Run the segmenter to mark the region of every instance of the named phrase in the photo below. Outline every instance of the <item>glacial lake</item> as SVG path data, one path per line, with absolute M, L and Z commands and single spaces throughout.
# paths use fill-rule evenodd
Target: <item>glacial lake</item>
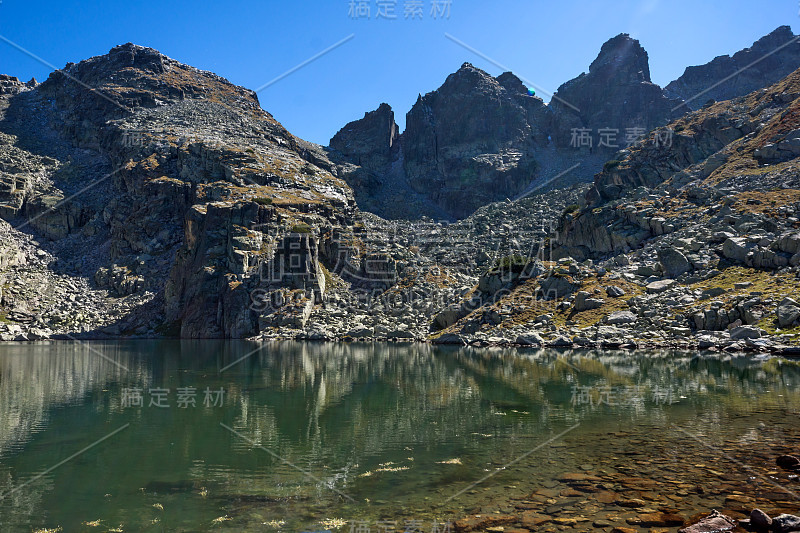
M 754 504 L 768 510 L 799 511 L 797 477 L 775 468 L 775 456 L 800 450 L 800 365 L 794 361 L 748 355 L 658 352 L 524 350 L 492 348 L 455 348 L 408 344 L 331 344 L 280 342 L 266 344 L 226 341 L 134 341 L 126 342 L 0 344 L 0 531 L 22 531 L 60 528 L 64 531 L 349 531 L 357 523 L 374 531 L 392 530 L 445 531 L 446 522 L 472 514 L 533 510 L 549 518 L 567 518 L 558 529 L 586 531 L 598 520 L 621 526 L 649 508 L 672 511 L 688 519 L 715 509 L 741 513 Z M 596 486 L 574 488 L 584 478 Z M 622 497 L 642 503 L 621 506 Z

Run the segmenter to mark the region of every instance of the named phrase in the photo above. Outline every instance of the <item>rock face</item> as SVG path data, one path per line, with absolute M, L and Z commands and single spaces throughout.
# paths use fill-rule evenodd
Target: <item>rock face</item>
M 549 105 L 529 93 L 519 78 L 508 72 L 495 78 L 467 63 L 448 77 L 440 88 L 419 98 L 407 115 L 406 132 L 397 137 L 391 110 L 387 105 L 346 126 L 331 141 L 332 158 L 340 165 L 339 173 L 353 188 L 362 208 L 389 218 L 464 218 L 482 205 L 511 198 L 538 188 L 562 186 L 589 181 L 597 171 L 614 171 L 630 147 L 653 130 L 685 114 L 713 97 L 721 101 L 771 85 L 800 66 L 800 47 L 788 27 L 781 27 L 732 57 L 723 56 L 702 67 L 691 67 L 665 90 L 651 82 L 648 55 L 638 41 L 623 33 L 605 43 L 587 72 L 561 85 Z M 652 171 L 635 178 L 641 185 L 651 185 L 671 171 L 672 164 L 694 163 L 716 152 L 738 134 L 721 116 L 716 123 L 704 124 L 704 130 L 692 140 L 662 129 L 653 138 L 648 154 L 655 159 Z M 788 160 L 800 153 L 800 131 L 778 144 L 761 147 L 762 160 Z M 674 146 L 680 154 L 679 161 L 661 161 L 663 145 Z M 600 193 L 603 198 L 614 197 L 616 183 L 612 181 Z M 711 160 L 706 166 L 709 173 L 723 161 Z M 703 98 L 692 98 L 708 88 Z
M 617 131 L 613 144 L 617 145 L 624 140 L 626 133 L 633 133 L 635 140 L 654 127 L 663 125 L 690 110 L 678 100 L 666 97 L 660 87 L 651 82 L 648 55 L 638 41 L 625 34 L 621 34 L 606 42 L 586 73 L 562 85 L 554 95 L 551 106 L 555 115 L 553 119 L 553 136 L 558 146 L 567 147 L 573 142 L 573 129 L 587 129 L 594 140 L 592 149 L 603 149 L 610 154 L 617 150 L 608 146 L 612 142 L 602 142 L 597 133 L 604 128 Z
M 394 119 L 394 113 L 388 104 L 383 103 L 374 111 L 366 113 L 363 119 L 350 123 L 337 133 L 330 141 L 330 148 L 336 150 L 353 163 L 373 172 L 382 172 L 392 161 L 396 151 L 399 134 L 398 127 Z
M 484 204 L 515 197 L 534 188 L 562 186 L 587 180 L 619 149 L 629 145 L 648 130 L 688 111 L 678 100 L 668 99 L 650 79 L 647 54 L 637 41 L 624 34 L 607 41 L 588 72 L 561 86 L 549 106 L 529 92 L 520 79 L 508 72 L 495 78 L 468 63 L 449 76 L 440 88 L 419 98 L 407 115 L 405 131 L 395 141 L 392 112 L 387 105 L 344 127 L 330 142 L 336 161 L 345 162 L 341 174 L 354 188 L 360 205 L 383 216 L 413 218 L 423 215 L 462 219 Z M 591 147 L 575 137 L 584 130 L 591 139 Z M 405 195 L 415 195 L 415 201 L 401 201 L 402 209 L 396 203 Z M 610 137 L 601 130 L 610 128 L 617 131 Z
M 668 96 L 685 100 L 687 105 L 693 109 L 698 109 L 710 100 L 722 101 L 741 96 L 770 85 L 778 81 L 800 67 L 800 44 L 789 26 L 782 26 L 757 41 L 749 48 L 743 49 L 732 56 L 726 55 L 720 56 L 703 65 L 688 67 L 682 76 L 667 85 L 664 90 Z
M 398 169 L 402 175 L 401 152 L 399 130 L 394 118 L 394 113 L 390 106 L 384 103 L 376 110 L 365 114 L 364 118 L 350 123 L 340 130 L 330 141 L 331 156 L 339 163 L 340 172 L 354 189 L 358 203 L 364 209 L 376 211 L 387 208 L 400 199 L 390 198 L 387 189 L 391 187 L 391 181 L 397 179 Z
M 341 173 L 354 188 L 360 205 L 388 217 L 417 218 L 422 215 L 448 219 L 464 218 L 483 205 L 517 195 L 540 174 L 535 153 L 548 145 L 546 130 L 549 112 L 541 99 L 530 95 L 520 80 L 509 72 L 495 78 L 466 62 L 458 71 L 448 77 L 440 88 L 419 98 L 407 115 L 405 132 L 398 137 L 391 108 L 385 104 L 361 119 L 345 126 L 330 142 L 333 158 L 344 163 Z
M 13 95 L 18 94 L 26 89 L 35 88 L 38 83 L 36 82 L 35 77 L 26 83 L 21 82 L 17 77 L 1 74 L 0 75 L 0 95 Z
M 466 63 L 437 90 L 419 98 L 407 116 L 407 126 L 402 139 L 405 173 L 412 187 L 429 195 L 435 203 L 457 218 L 463 218 L 482 205 L 516 195 L 535 177 L 536 168 L 535 151 L 548 143 L 544 131 L 547 114 L 543 101 L 539 98 L 528 95 L 521 82 L 509 73 L 497 79 Z

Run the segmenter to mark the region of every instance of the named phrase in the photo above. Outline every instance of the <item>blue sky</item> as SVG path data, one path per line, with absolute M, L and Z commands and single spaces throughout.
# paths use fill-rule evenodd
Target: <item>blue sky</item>
M 798 0 L 729 0 L 725 2 L 674 0 L 617 0 L 613 2 L 514 0 L 451 0 L 449 18 L 431 14 L 433 0 L 369 0 L 370 17 L 350 16 L 350 0 L 236 1 L 67 1 L 1 0 L 0 5 L 0 34 L 57 67 L 107 52 L 111 47 L 128 41 L 152 47 L 180 61 L 222 75 L 237 84 L 256 89 L 350 35 L 354 38 L 259 93 L 261 104 L 298 137 L 323 144 L 346 123 L 387 101 L 394 109 L 400 126 L 418 94 L 434 90 L 466 60 L 496 76 L 502 70 L 445 37 L 446 32 L 549 92 L 587 69 L 604 41 L 624 31 L 639 39 L 649 54 L 653 81 L 663 85 L 680 75 L 686 66 L 704 63 L 718 55 L 736 52 L 782 24 L 798 29 Z M 28 79 L 33 76 L 42 81 L 53 70 L 0 41 L 0 72 Z M 395 19 L 376 18 L 381 1 L 394 6 Z M 422 1 L 422 18 L 405 19 L 405 11 Z

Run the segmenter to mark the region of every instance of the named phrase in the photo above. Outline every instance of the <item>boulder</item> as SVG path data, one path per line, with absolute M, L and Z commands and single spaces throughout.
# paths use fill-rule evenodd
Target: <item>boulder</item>
M 574 343 L 567 337 L 562 335 L 551 341 L 547 343 L 547 346 L 554 347 L 571 347 Z
M 534 332 L 530 332 L 525 334 L 520 335 L 516 338 L 515 343 L 516 344 L 524 346 L 540 346 L 544 345 L 544 341 L 538 333 Z
M 758 328 L 750 326 L 738 326 L 740 327 L 735 327 L 730 330 L 730 336 L 731 340 L 736 340 L 757 339 L 761 338 L 761 332 Z
M 797 302 L 790 298 L 784 298 L 779 305 L 776 313 L 777 315 L 778 325 L 783 328 L 791 326 L 800 316 L 800 306 L 798 306 Z
M 613 325 L 624 325 L 633 323 L 637 321 L 637 316 L 633 312 L 629 311 L 617 311 L 610 314 L 606 319 L 606 323 Z
M 724 256 L 729 259 L 739 263 L 745 263 L 749 252 L 749 247 L 746 238 L 732 237 L 734 238 L 728 238 L 724 241 L 722 251 Z
M 736 521 L 729 517 L 714 510 L 711 515 L 688 527 L 679 530 L 679 533 L 715 533 L 733 530 L 737 525 Z
M 800 467 L 800 458 L 792 455 L 784 455 L 777 458 L 776 461 L 777 466 L 786 469 L 792 470 Z
M 625 290 L 620 287 L 616 286 L 608 286 L 606 289 L 606 294 L 610 297 L 616 298 L 624 296 L 626 294 Z
M 660 280 L 649 283 L 646 287 L 647 292 L 651 294 L 660 293 L 665 291 L 675 286 L 678 283 L 672 279 L 666 279 L 664 280 Z
M 676 278 L 682 274 L 689 272 L 692 268 L 686 257 L 679 250 L 672 248 L 658 250 L 658 257 L 666 276 L 670 278 Z
M 574 305 L 575 312 L 580 312 L 595 309 L 601 307 L 605 301 L 597 298 L 590 298 L 591 294 L 585 291 L 581 291 L 576 294 Z
M 750 524 L 757 530 L 767 530 L 771 527 L 772 523 L 772 519 L 763 511 L 759 509 L 753 509 L 750 515 Z
M 452 333 L 446 333 L 431 341 L 433 344 L 444 345 L 467 345 L 466 339 L 462 336 L 458 334 Z
M 772 531 L 775 533 L 787 533 L 800 531 L 800 517 L 794 515 L 782 514 L 772 519 Z

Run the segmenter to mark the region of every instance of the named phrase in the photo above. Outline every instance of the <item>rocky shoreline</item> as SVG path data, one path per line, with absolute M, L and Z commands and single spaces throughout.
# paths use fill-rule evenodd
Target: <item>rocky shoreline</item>
M 646 476 L 587 471 L 589 467 L 577 472 L 567 472 L 529 495 L 510 499 L 482 512 L 469 515 L 453 521 L 453 532 L 470 533 L 475 531 L 513 533 L 599 530 L 614 533 L 635 533 L 643 530 L 659 533 L 674 531 L 681 533 L 705 533 L 730 531 L 768 533 L 788 533 L 800 530 L 800 517 L 796 516 L 797 507 L 791 501 L 798 470 L 796 462 L 789 465 L 784 461 L 797 461 L 797 457 L 786 455 L 777 458 L 778 471 L 773 474 L 786 486 L 776 483 L 777 491 L 766 497 L 752 495 L 753 489 L 736 490 L 733 486 L 704 488 L 702 480 L 680 480 L 680 474 L 664 475 L 663 486 Z M 698 499 L 720 501 L 720 510 L 703 510 L 686 503 L 693 495 Z M 706 466 L 715 476 L 722 477 L 723 473 Z M 767 512 L 752 506 L 761 505 Z

